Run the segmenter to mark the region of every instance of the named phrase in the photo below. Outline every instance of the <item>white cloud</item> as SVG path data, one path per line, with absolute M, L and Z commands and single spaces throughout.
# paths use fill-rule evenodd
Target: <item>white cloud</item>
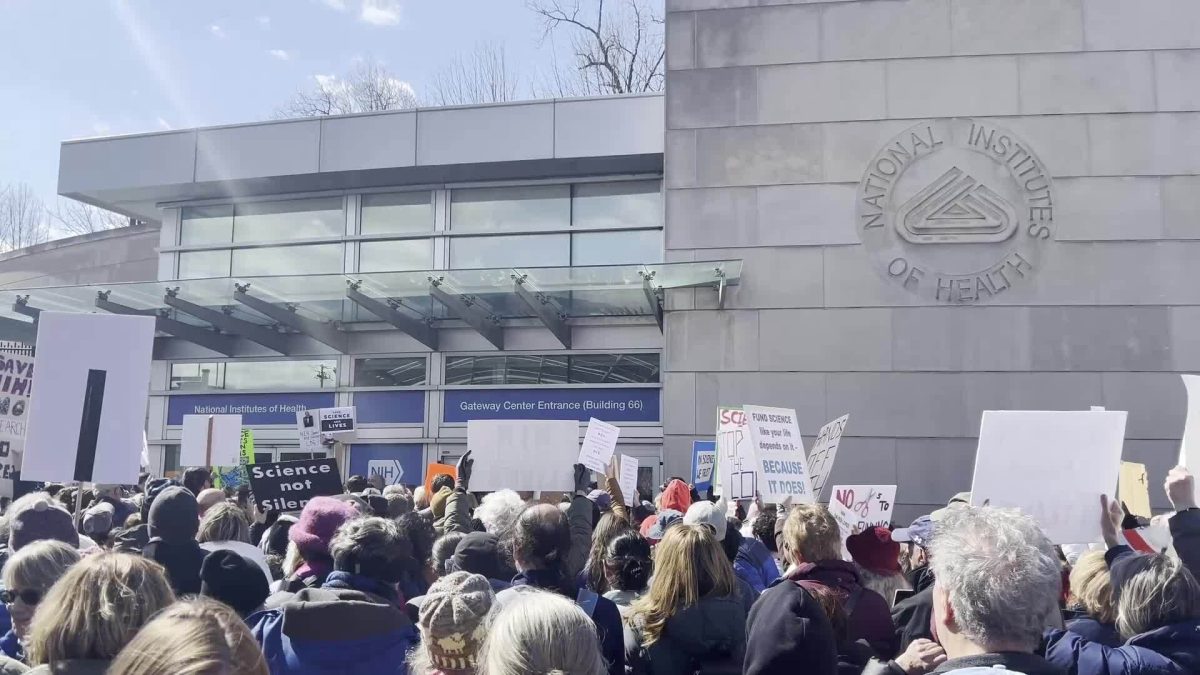
M 271 18 L 266 15 L 259 15 L 256 20 L 261 27 L 266 28 L 270 27 L 271 22 Z
M 291 55 L 288 51 L 281 49 L 272 49 L 268 51 L 271 56 L 279 60 L 284 61 L 290 60 Z
M 224 39 L 227 35 L 221 26 L 217 24 L 212 24 L 209 28 L 210 32 L 218 39 Z
M 401 18 L 401 5 L 399 0 L 363 0 L 360 17 L 364 22 L 380 26 L 395 25 L 399 23 Z
M 97 121 L 92 124 L 92 131 L 100 136 L 107 135 L 112 131 L 110 125 L 102 121 Z
M 322 0 L 323 4 L 324 4 L 328 7 L 337 11 L 345 11 L 347 8 L 345 0 Z
M 170 130 L 174 127 L 162 117 L 157 117 L 156 121 L 159 127 L 164 130 Z

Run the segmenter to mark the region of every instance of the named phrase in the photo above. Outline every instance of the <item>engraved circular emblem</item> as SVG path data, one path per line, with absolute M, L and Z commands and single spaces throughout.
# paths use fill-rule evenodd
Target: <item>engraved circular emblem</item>
M 1049 172 L 1027 143 L 1008 131 L 989 122 L 967 119 L 944 119 L 919 123 L 890 140 L 870 161 L 857 193 L 857 224 L 863 244 L 873 254 L 882 273 L 891 282 L 932 302 L 953 304 L 985 302 L 1025 282 L 1037 271 L 1043 249 L 1053 240 L 1054 193 Z

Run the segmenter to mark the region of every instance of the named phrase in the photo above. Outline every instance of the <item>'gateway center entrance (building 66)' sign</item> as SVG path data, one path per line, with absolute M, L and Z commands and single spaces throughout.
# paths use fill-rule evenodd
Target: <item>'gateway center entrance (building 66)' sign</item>
M 892 139 L 870 162 L 858 190 L 857 201 L 858 226 L 864 246 L 871 251 L 885 275 L 897 285 L 930 301 L 955 304 L 969 304 L 988 300 L 1025 281 L 1038 270 L 1043 247 L 1053 240 L 1054 196 L 1049 172 L 1027 143 L 997 125 L 970 119 L 947 119 L 919 123 Z

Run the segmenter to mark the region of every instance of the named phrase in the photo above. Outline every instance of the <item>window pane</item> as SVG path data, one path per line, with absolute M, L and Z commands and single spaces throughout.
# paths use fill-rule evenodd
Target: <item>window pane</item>
M 171 390 L 182 390 L 223 388 L 223 364 L 217 363 L 172 363 L 170 369 L 170 379 L 169 386 Z
M 327 457 L 327 453 L 285 452 L 281 451 L 279 454 L 279 462 L 299 461 L 302 460 L 319 459 Z
M 345 229 L 345 220 L 341 197 L 241 204 L 237 206 L 234 222 L 234 242 L 246 242 L 286 241 L 301 238 L 344 235 Z
M 663 258 L 663 237 L 662 230 L 579 233 L 572 233 L 572 257 L 571 262 L 572 266 L 639 264 L 660 263 Z
M 415 358 L 371 358 L 357 359 L 355 363 L 354 386 L 416 386 L 426 384 L 426 358 Z
M 557 186 L 532 186 L 516 188 L 489 188 L 454 190 L 451 194 L 451 229 L 459 231 L 541 230 L 566 228 L 570 226 L 571 210 L 569 185 Z
M 233 205 L 223 205 L 222 206 L 190 207 L 182 209 L 181 234 L 180 239 L 181 245 L 197 245 L 221 243 L 226 243 L 232 241 L 233 222 Z
M 574 185 L 573 227 L 588 228 L 662 227 L 663 205 L 658 181 L 638 181 L 634 182 L 600 183 Z
M 366 242 L 360 244 L 359 271 L 366 272 L 428 270 L 433 268 L 433 246 L 432 239 L 415 239 L 409 240 Z
M 361 219 L 360 230 L 361 234 L 384 234 L 428 231 L 434 229 L 434 215 L 431 192 L 412 192 L 410 193 L 372 194 L 361 195 Z
M 660 382 L 659 354 L 621 354 L 569 355 L 552 354 L 544 355 L 469 356 L 446 357 L 446 385 L 601 384 L 642 384 Z
M 507 355 L 506 360 L 505 384 L 563 384 L 567 382 L 567 357 L 563 355 Z
M 477 384 L 504 384 L 505 357 L 501 356 L 467 356 L 465 357 L 448 357 L 446 363 L 446 384 L 458 385 Z
M 236 276 L 259 276 L 338 273 L 343 272 L 343 244 L 338 243 L 297 246 L 244 249 L 233 250 L 232 274 Z
M 659 354 L 601 354 L 599 355 L 571 355 L 570 360 L 570 383 L 587 384 L 652 383 L 659 381 Z
M 269 389 L 301 389 L 312 388 L 331 389 L 337 386 L 336 360 L 307 360 L 303 361 L 232 361 L 226 363 L 225 386 L 226 390 Z
M 163 447 L 163 472 L 165 476 L 173 475 L 179 471 L 179 464 L 181 453 L 181 445 L 168 445 Z
M 460 269 L 512 267 L 566 266 L 570 264 L 570 236 L 566 234 L 528 235 L 455 238 L 451 240 L 450 267 Z
M 179 254 L 179 279 L 192 279 L 222 277 L 228 277 L 230 273 L 230 262 L 231 256 L 229 250 L 217 250 L 213 251 L 205 251 L 183 252 Z

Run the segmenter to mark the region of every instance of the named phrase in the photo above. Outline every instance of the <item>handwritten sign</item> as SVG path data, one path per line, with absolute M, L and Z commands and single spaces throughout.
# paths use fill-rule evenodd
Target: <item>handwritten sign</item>
M 0 449 L 7 458 L 12 453 L 23 452 L 29 400 L 32 391 L 34 362 L 33 357 L 8 353 L 0 352 Z
M 296 414 L 300 451 L 305 453 L 320 454 L 324 452 L 317 414 L 319 409 L 313 410 L 298 410 Z
M 824 425 L 819 432 L 817 438 L 808 454 L 809 471 L 813 481 L 813 493 L 819 501 L 825 485 L 830 475 L 841 439 L 848 421 L 848 414 Z
M 792 503 L 811 503 L 816 500 L 812 489 L 806 460 L 800 452 L 779 450 L 761 450 L 756 453 L 756 458 L 759 474 L 758 484 L 764 503 L 781 503 L 790 499 Z
M 617 443 L 620 431 L 619 427 L 591 417 L 579 453 L 578 462 L 597 473 L 604 473 L 612 459 Z
M 727 407 L 719 407 L 718 412 L 717 441 L 718 472 L 721 479 L 722 494 L 727 500 L 752 499 L 757 489 L 757 473 L 752 442 L 748 427 L 746 414 L 741 408 Z
M 897 485 L 852 485 L 850 486 L 834 486 L 829 506 L 831 511 L 839 521 L 843 538 L 853 535 L 874 527 L 888 527 L 891 523 Z
M 622 454 L 620 457 L 620 464 L 619 485 L 626 504 L 631 507 L 636 505 L 638 499 L 637 486 L 637 482 L 639 462 L 637 458 Z
M 717 453 L 715 441 L 693 441 L 692 478 L 692 483 L 699 494 L 703 495 L 709 488 L 713 481 L 715 470 Z
M 803 445 L 796 417 L 796 412 L 792 409 L 776 408 L 746 405 L 742 408 L 748 418 L 749 429 L 755 452 L 774 451 L 803 453 Z
M 240 459 L 238 463 L 232 466 L 219 466 L 214 469 L 214 487 L 221 488 L 229 487 L 235 489 L 243 485 L 247 485 L 249 481 L 246 467 L 255 464 L 254 453 L 254 437 L 251 429 L 242 428 L 240 438 Z
M 1149 518 L 1152 516 L 1150 501 L 1146 465 L 1139 463 L 1122 461 L 1118 484 L 1118 498 L 1133 515 Z

